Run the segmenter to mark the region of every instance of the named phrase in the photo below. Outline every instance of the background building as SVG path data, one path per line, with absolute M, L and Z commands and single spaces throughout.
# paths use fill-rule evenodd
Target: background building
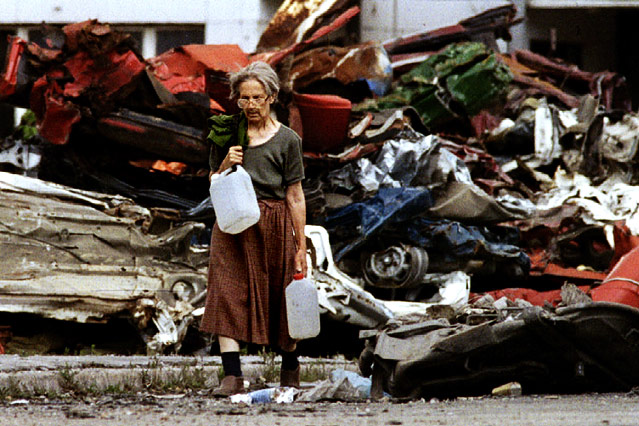
M 639 102 L 639 87 L 632 82 L 639 81 L 639 52 L 631 44 L 639 38 L 639 0 L 359 0 L 362 12 L 359 18 L 359 40 L 386 40 L 413 33 L 426 31 L 452 24 L 488 9 L 510 3 L 515 3 L 524 22 L 512 28 L 513 41 L 499 45 L 503 51 L 524 48 L 546 55 L 560 57 L 588 71 L 612 70 L 627 76 L 635 105 Z M 95 19 L 131 33 L 136 38 L 145 57 L 152 57 L 179 45 L 195 43 L 218 44 L 237 44 L 245 51 L 252 52 L 269 21 L 282 2 L 281 0 L 191 0 L 187 2 L 172 0 L 140 0 L 136 2 L 124 0 L 0 0 L 0 55 L 5 56 L 8 35 L 16 35 L 35 42 L 42 38 L 42 24 L 59 25 L 91 19 Z

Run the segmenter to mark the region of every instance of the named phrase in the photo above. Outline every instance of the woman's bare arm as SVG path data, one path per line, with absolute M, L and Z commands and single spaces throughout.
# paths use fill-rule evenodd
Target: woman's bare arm
M 286 192 L 286 202 L 291 213 L 297 246 L 297 250 L 295 258 L 295 272 L 302 272 L 305 276 L 307 272 L 306 255 L 306 238 L 304 233 L 304 229 L 306 222 L 306 212 L 305 199 L 302 187 L 301 182 L 297 182 L 288 186 Z

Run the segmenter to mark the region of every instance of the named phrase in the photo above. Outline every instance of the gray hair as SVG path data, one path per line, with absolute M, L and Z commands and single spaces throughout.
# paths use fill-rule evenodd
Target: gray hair
M 231 91 L 230 96 L 231 99 L 236 98 L 239 94 L 239 88 L 240 84 L 248 80 L 254 79 L 262 84 L 268 96 L 272 95 L 276 96 L 280 88 L 280 83 L 279 78 L 271 66 L 264 62 L 260 61 L 257 61 L 250 64 L 237 72 L 229 74 L 230 86 Z

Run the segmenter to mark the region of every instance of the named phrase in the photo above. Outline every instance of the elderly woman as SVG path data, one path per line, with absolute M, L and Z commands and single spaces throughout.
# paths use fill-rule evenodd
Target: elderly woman
M 214 394 L 221 396 L 242 392 L 244 388 L 239 353 L 239 341 L 280 348 L 282 357 L 281 386 L 299 386 L 299 364 L 295 353 L 296 343 L 288 334 L 284 289 L 292 280 L 295 273 L 306 273 L 305 216 L 305 201 L 301 183 L 304 177 L 300 138 L 294 131 L 278 121 L 271 112 L 271 105 L 276 101 L 279 88 L 279 79 L 271 67 L 263 62 L 255 62 L 236 73 L 230 75 L 231 97 L 236 99 L 242 112 L 235 116 L 216 116 L 211 119 L 212 130 L 209 138 L 213 141 L 210 160 L 211 176 L 235 165 L 242 165 L 251 177 L 258 200 L 261 214 L 259 222 L 241 233 L 234 235 L 223 233 L 216 224 L 213 229 L 211 242 L 207 300 L 200 329 L 217 335 L 225 376 Z

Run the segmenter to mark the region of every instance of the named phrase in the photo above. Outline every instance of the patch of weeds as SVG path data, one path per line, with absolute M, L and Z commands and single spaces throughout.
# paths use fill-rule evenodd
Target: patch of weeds
M 51 389 L 46 389 L 38 387 L 34 387 L 33 391 L 33 395 L 36 396 L 43 396 L 51 400 L 54 400 L 60 398 L 60 394 L 59 394 L 55 391 Z
M 153 369 L 160 368 L 161 368 L 161 366 L 159 362 L 159 358 L 157 357 L 153 357 L 151 361 L 149 362 L 148 367 Z
M 76 394 L 82 394 L 80 387 L 76 379 L 77 371 L 73 371 L 69 365 L 66 365 L 59 370 L 58 381 L 61 388 L 66 391 Z
M 225 376 L 225 374 L 223 368 L 219 367 L 217 371 L 218 381 L 221 382 Z
M 326 365 L 327 364 L 317 361 L 313 361 L 310 365 L 302 366 L 300 373 L 300 381 L 305 382 L 314 382 L 327 379 L 329 376 L 329 370 Z
M 27 392 L 23 391 L 20 386 L 17 379 L 14 377 L 10 377 L 8 380 L 7 386 L 3 387 L 0 387 L 0 399 L 7 400 L 26 398 L 30 396 Z
M 78 351 L 78 354 L 81 355 L 98 355 L 98 352 L 95 344 L 91 344 L 89 348 L 83 348 Z
M 203 367 L 199 366 L 188 366 L 186 365 L 181 367 L 179 371 L 175 372 L 168 372 L 163 375 L 161 367 L 153 370 L 145 369 L 142 372 L 142 383 L 146 389 L 158 392 L 180 392 L 189 390 L 191 391 L 204 389 L 208 376 Z
M 196 367 L 182 366 L 180 370 L 171 378 L 167 382 L 166 386 L 171 390 L 198 390 L 203 389 L 206 381 L 206 375 L 202 367 Z
M 150 390 L 154 390 L 158 388 L 159 382 L 160 373 L 163 367 L 158 367 L 154 367 L 146 368 L 142 369 L 141 376 L 142 384 L 144 388 Z
M 130 393 L 130 389 L 128 390 L 124 388 L 119 384 L 111 384 L 113 385 L 108 385 L 101 393 L 105 394 L 114 395 L 122 395 Z
M 280 366 L 275 360 L 277 354 L 267 349 L 263 348 L 259 351 L 258 355 L 262 358 L 263 368 L 260 375 L 267 382 L 274 382 L 279 380 L 280 372 Z

